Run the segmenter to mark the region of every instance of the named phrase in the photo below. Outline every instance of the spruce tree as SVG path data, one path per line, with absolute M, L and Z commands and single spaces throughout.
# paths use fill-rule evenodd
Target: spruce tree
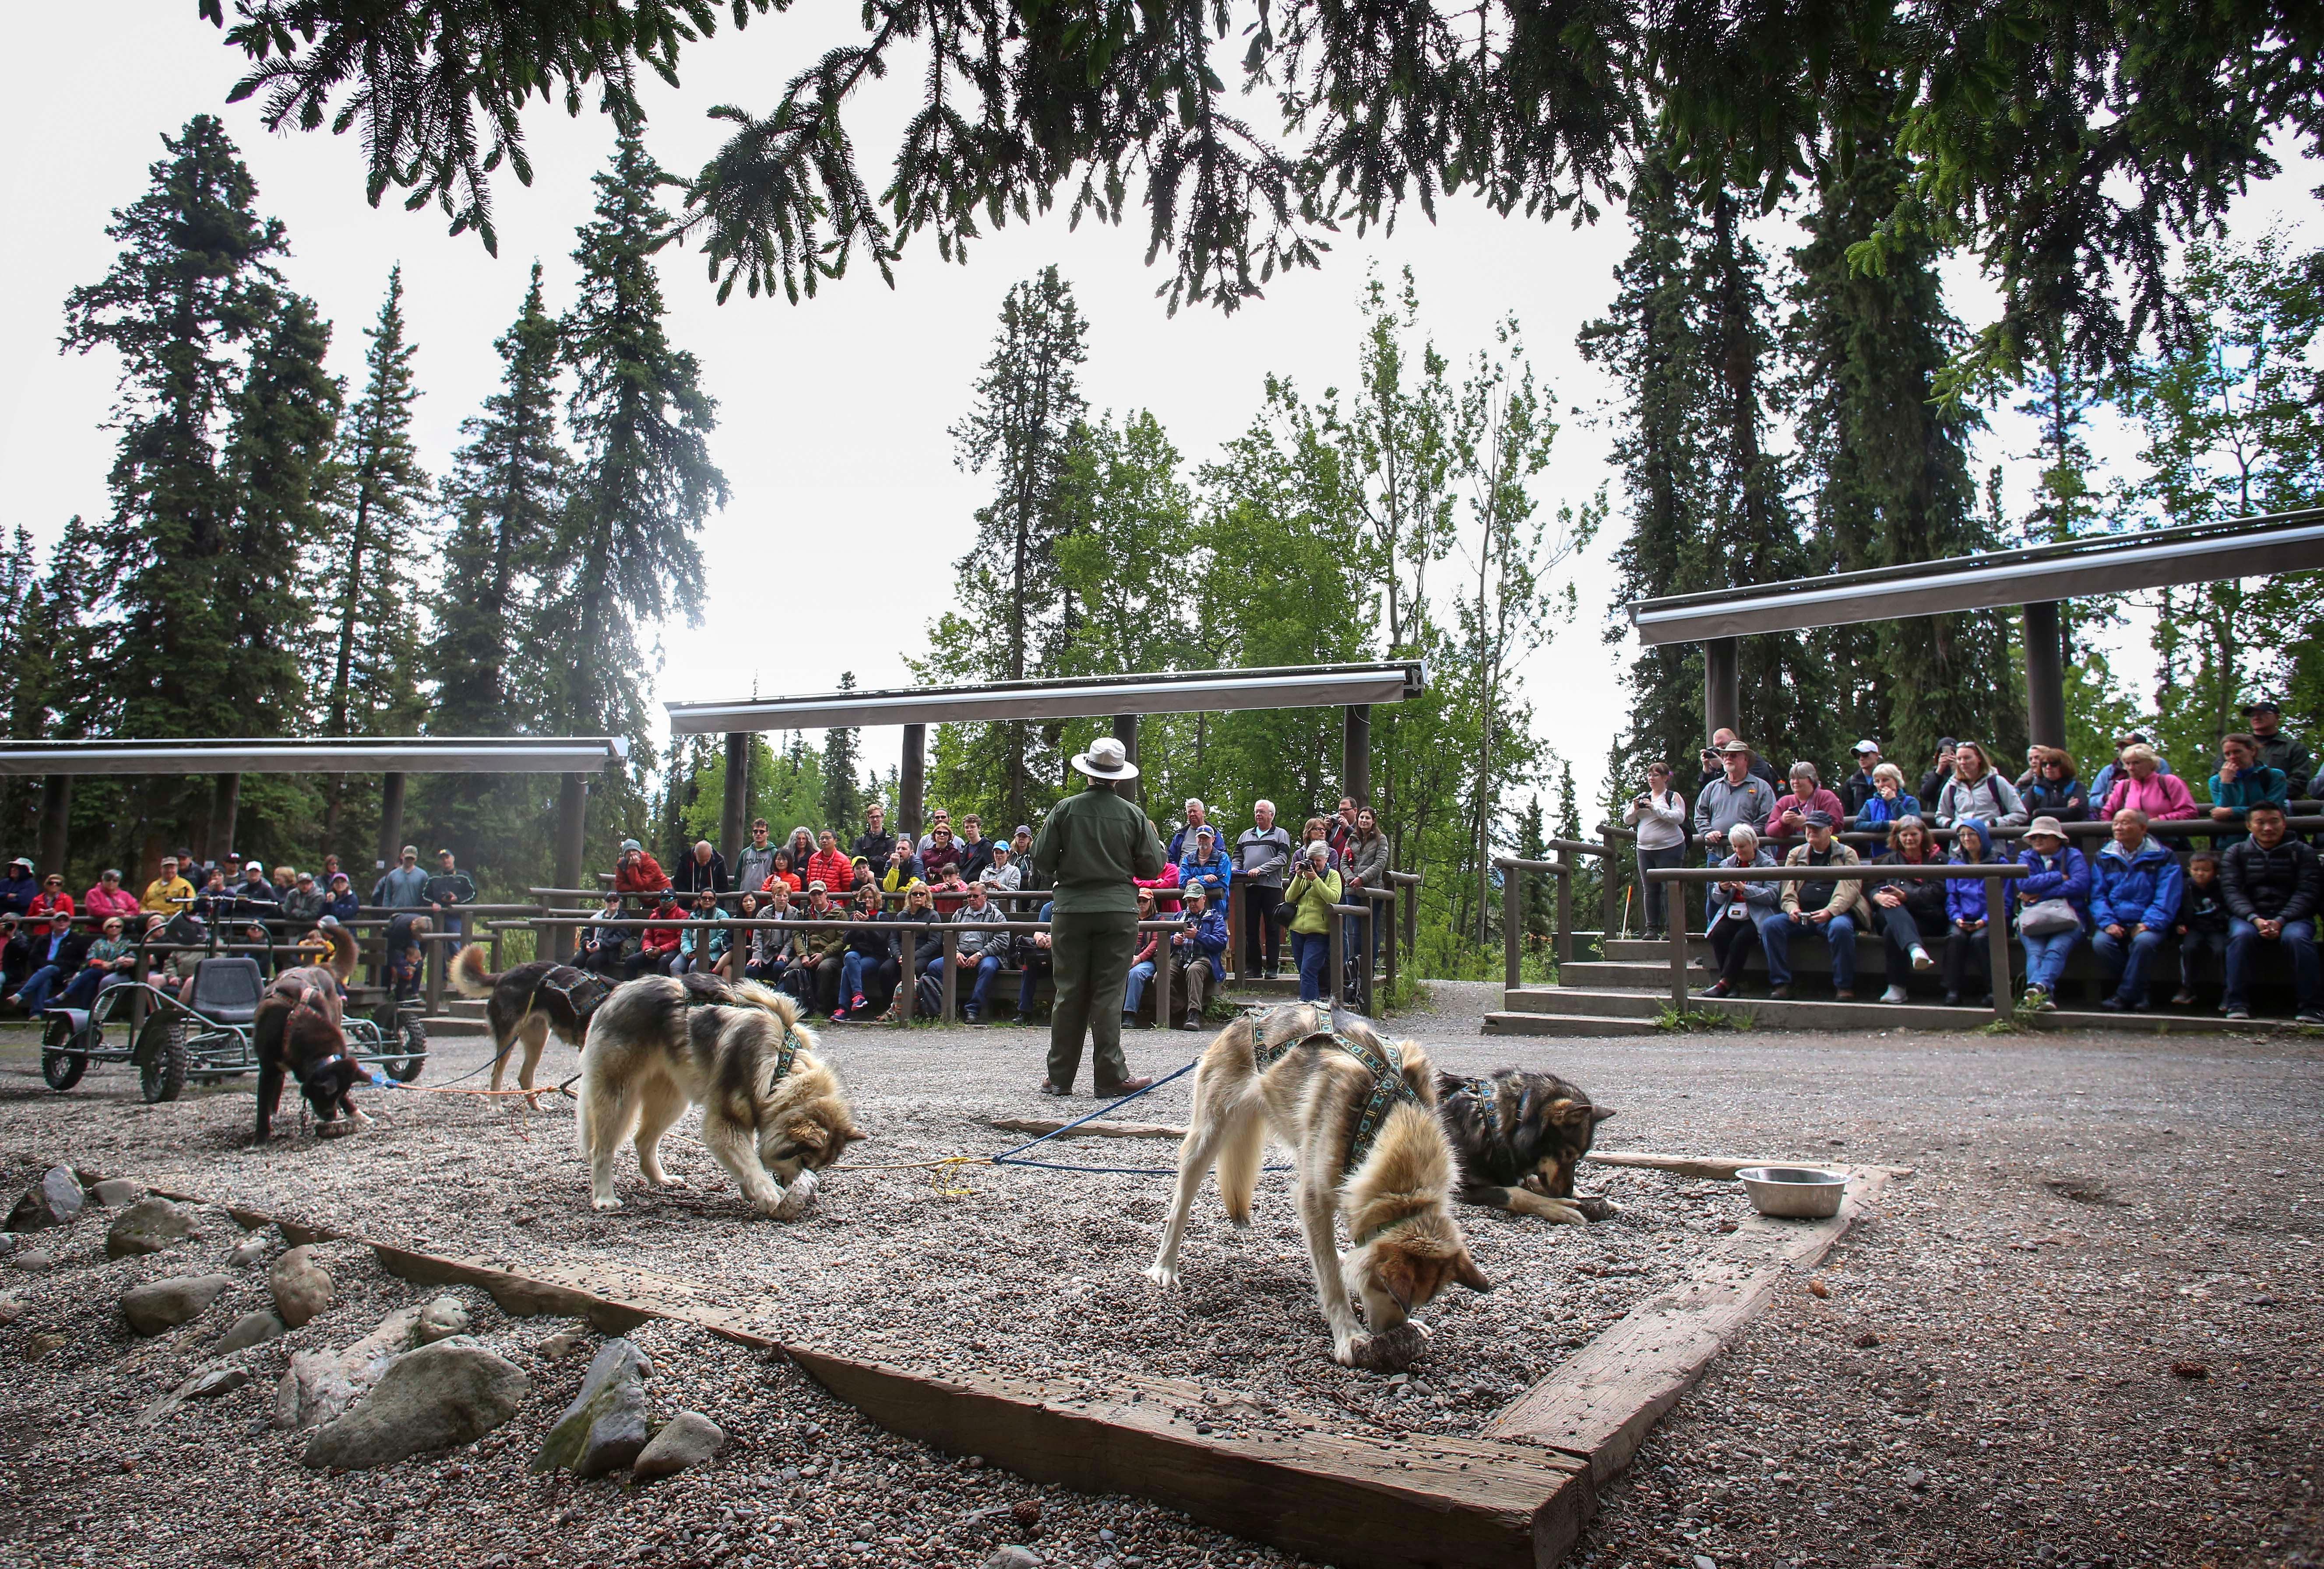
M 976 382 L 973 408 L 951 431 L 962 469 L 994 476 L 994 497 L 977 512 L 975 542 L 956 565 L 964 603 L 1001 608 L 996 623 L 955 639 L 957 649 L 938 649 L 938 658 L 953 674 L 1017 681 L 1038 672 L 1071 635 L 1080 615 L 1057 571 L 1056 547 L 1065 526 L 1065 480 L 1077 428 L 1087 411 L 1079 384 L 1079 367 L 1086 357 L 1087 322 L 1055 264 L 1011 288 L 1004 300 L 993 347 Z M 988 728 L 982 740 L 995 749 L 1007 817 L 1024 821 L 1029 773 L 1028 726 L 1013 721 Z
M 862 803 L 857 757 L 858 731 L 853 727 L 834 727 L 826 731 L 823 759 L 823 782 L 820 800 L 821 822 L 839 835 L 843 846 L 853 840 L 852 826 L 862 814 Z M 838 682 L 840 690 L 853 690 L 856 679 L 852 670 L 843 672 Z
M 113 508 L 86 539 L 88 574 L 75 587 L 106 613 L 77 671 L 76 687 L 101 696 L 110 733 L 139 738 L 236 734 L 245 724 L 236 685 L 232 605 L 221 590 L 235 571 L 235 501 L 219 465 L 219 442 L 240 375 L 234 346 L 264 331 L 274 312 L 272 259 L 286 249 L 281 225 L 255 212 L 256 186 L 218 120 L 197 115 L 150 167 L 151 189 L 133 204 L 115 210 L 106 232 L 121 248 L 104 279 L 72 291 L 65 302 L 64 349 L 110 349 L 122 364 L 114 420 L 121 433 L 108 482 Z M 210 790 L 206 780 L 161 777 L 140 783 L 135 815 L 169 827 L 205 819 Z
M 706 437 L 715 425 L 715 402 L 702 390 L 696 357 L 670 345 L 663 327 L 664 300 L 652 259 L 671 228 L 657 196 L 667 179 L 634 136 L 621 138 L 609 170 L 594 176 L 599 200 L 573 255 L 582 270 L 580 296 L 563 321 L 565 355 L 577 375 L 567 422 L 580 452 L 573 488 L 543 574 L 549 596 L 528 658 L 563 675 L 547 706 L 572 730 L 631 736 L 641 756 L 651 755 L 645 680 L 651 669 L 640 633 L 678 609 L 696 621 L 705 587 L 696 535 L 705 520 L 728 499 L 727 481 L 709 457 Z
M 248 734 L 287 734 L 303 726 L 306 715 L 309 630 L 317 608 L 306 586 L 305 558 L 328 533 L 325 506 L 344 392 L 324 366 L 332 331 L 310 299 L 282 293 L 263 336 L 255 343 L 235 403 L 224 467 L 235 508 L 231 534 L 232 561 L 219 583 L 235 653 L 235 688 Z
M 570 478 L 571 458 L 561 440 L 556 410 L 562 347 L 558 323 L 544 309 L 541 265 L 536 261 L 520 315 L 494 345 L 503 360 L 502 387 L 461 428 L 465 439 L 443 487 L 453 523 L 447 545 L 437 635 L 429 651 L 428 669 L 437 688 L 430 728 L 443 734 L 505 735 L 530 723 L 532 708 L 511 704 L 511 688 L 537 691 L 544 670 L 512 671 L 521 651 L 533 648 L 524 587 L 551 549 Z

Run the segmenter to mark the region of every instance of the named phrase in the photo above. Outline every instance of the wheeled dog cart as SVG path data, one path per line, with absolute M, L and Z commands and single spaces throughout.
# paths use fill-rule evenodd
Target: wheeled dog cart
M 183 1001 L 139 980 L 106 986 L 88 1009 L 50 1008 L 45 1014 L 42 1061 L 43 1079 L 60 1093 L 74 1087 L 91 1063 L 135 1062 L 144 1100 L 150 1103 L 176 1100 L 189 1077 L 206 1083 L 258 1070 L 252 1025 L 267 983 L 260 965 L 251 957 L 231 955 L 203 958 L 195 964 Z M 402 1083 L 418 1077 L 429 1052 L 421 1004 L 416 1000 L 381 1008 L 384 1019 L 349 1014 L 344 1022 L 354 1059 Z

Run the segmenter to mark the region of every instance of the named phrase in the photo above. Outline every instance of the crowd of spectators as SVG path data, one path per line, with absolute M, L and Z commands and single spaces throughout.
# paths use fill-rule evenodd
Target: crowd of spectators
M 1878 946 L 1886 1002 L 1906 1001 L 1911 974 L 1941 969 L 1945 1002 L 1993 1001 L 1988 939 L 1997 922 L 2011 934 L 2025 978 L 2021 1008 L 2051 1011 L 2074 953 L 2087 943 L 2102 979 L 2106 1010 L 2148 1012 L 2157 957 L 2175 946 L 2181 980 L 2171 1006 L 2197 1007 L 2210 993 L 2227 1019 L 2248 1019 L 2261 955 L 2273 948 L 2285 955 L 2300 1021 L 2324 1025 L 2316 928 L 2324 906 L 2324 860 L 2287 822 L 2292 803 L 2310 800 L 2315 771 L 2308 745 L 2282 731 L 2279 706 L 2263 698 L 2242 709 L 2247 729 L 2224 735 L 2201 801 L 2142 732 L 2118 735 L 2113 758 L 2085 784 L 2070 754 L 2052 745 L 2029 748 L 2023 774 L 2012 780 L 1980 743 L 1946 738 L 1914 789 L 1872 740 L 1858 741 L 1837 791 L 1812 761 L 1798 761 L 1781 777 L 1731 730 L 1714 733 L 1690 809 L 1665 763 L 1654 761 L 1622 819 L 1636 831 L 1639 871 L 1683 864 L 1692 848 L 1712 868 L 1864 867 L 1862 879 L 1738 879 L 1710 883 L 1705 913 L 1716 974 L 1704 995 L 1736 996 L 1752 955 L 1761 955 L 1774 999 L 1793 996 L 1794 944 L 1824 943 L 1837 999 L 1855 999 L 1860 940 Z M 1915 878 L 1886 868 L 1990 863 L 2002 857 L 2024 869 L 2015 878 Z M 1680 908 L 1643 875 L 1645 934 L 1660 938 Z M 2078 840 L 2073 823 L 2105 823 L 2108 837 Z M 2190 825 L 2167 839 L 2153 831 L 2162 823 Z
M 1030 1018 L 1048 964 L 1049 876 L 1040 866 L 1033 825 L 1019 823 L 1007 837 L 987 835 L 979 816 L 934 808 L 918 839 L 888 831 L 883 806 L 872 804 L 860 833 L 798 826 L 779 843 L 762 818 L 731 856 L 705 840 L 687 847 L 672 874 L 636 840 L 624 840 L 595 924 L 582 929 L 575 962 L 614 978 L 701 970 L 766 983 L 797 998 L 819 1015 L 841 1020 L 892 1016 L 908 970 L 918 1011 L 941 992 L 945 961 L 942 925 L 952 925 L 961 1011 L 971 1023 L 992 1019 L 1004 971 L 1017 972 L 1016 1015 Z M 1125 999 L 1125 1023 L 1133 1023 L 1166 974 L 1174 1022 L 1191 1029 L 1226 979 L 1231 904 L 1244 941 L 1240 974 L 1272 978 L 1283 974 L 1286 945 L 1305 999 L 1331 997 L 1331 923 L 1341 920 L 1346 954 L 1357 956 L 1373 923 L 1333 912 L 1388 884 L 1389 846 L 1370 808 L 1342 797 L 1333 814 L 1305 818 L 1296 841 L 1269 800 L 1255 801 L 1250 826 L 1230 835 L 1199 799 L 1187 799 L 1158 877 L 1134 880 L 1143 919 L 1171 926 L 1141 931 Z M 749 928 L 747 939 L 695 921 L 788 918 L 818 924 Z

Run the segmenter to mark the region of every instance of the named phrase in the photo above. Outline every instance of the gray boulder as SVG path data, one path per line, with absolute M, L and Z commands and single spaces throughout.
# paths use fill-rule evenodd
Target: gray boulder
M 125 1320 L 138 1334 L 151 1336 L 194 1319 L 210 1306 L 231 1282 L 225 1275 L 175 1277 L 138 1286 L 123 1295 L 120 1305 Z
M 388 1315 L 364 1338 L 341 1352 L 317 1351 L 295 1353 L 276 1389 L 272 1420 L 277 1427 L 293 1429 L 318 1426 L 335 1420 L 382 1379 L 393 1362 L 410 1346 L 420 1309 L 408 1306 Z
M 647 1380 L 652 1374 L 651 1361 L 624 1337 L 607 1340 L 589 1366 L 581 1391 L 549 1433 L 530 1464 L 535 1473 L 567 1468 L 582 1477 L 593 1477 L 632 1464 L 649 1439 Z
M 235 1269 L 245 1269 L 261 1261 L 265 1258 L 269 1244 L 263 1236 L 252 1236 L 239 1242 L 230 1251 L 226 1260 L 228 1266 Z
M 28 1232 L 67 1223 L 78 1214 L 87 1201 L 78 1177 L 69 1168 L 59 1166 L 50 1168 L 36 1184 L 20 1197 L 7 1217 L 6 1229 L 12 1232 Z
M 166 1199 L 150 1197 L 138 1200 L 115 1218 L 106 1232 L 105 1252 L 109 1259 L 159 1253 L 189 1239 L 195 1234 L 190 1216 L 182 1209 Z
M 506 1422 L 517 1412 L 530 1388 L 523 1371 L 466 1337 L 453 1337 L 399 1356 L 363 1400 L 313 1435 L 300 1458 L 306 1466 L 365 1469 L 392 1463 L 417 1454 L 468 1444 Z
M 327 1270 L 312 1258 L 310 1247 L 301 1246 L 289 1249 L 275 1260 L 268 1278 L 279 1315 L 289 1328 L 299 1328 L 329 1307 L 333 1298 L 333 1281 Z
M 419 1313 L 415 1334 L 420 1343 L 429 1343 L 457 1334 L 466 1334 L 470 1327 L 470 1320 L 465 1306 L 456 1298 L 445 1295 L 431 1300 Z
M 222 1334 L 213 1349 L 217 1354 L 229 1354 L 282 1336 L 286 1331 L 282 1323 L 271 1312 L 258 1310 L 243 1314 Z
M 88 1198 L 97 1204 L 106 1207 L 118 1207 L 134 1204 L 145 1197 L 147 1191 L 143 1186 L 128 1178 L 114 1177 L 100 1180 L 89 1186 L 87 1191 Z
M 641 1480 L 663 1477 L 703 1463 L 714 1456 L 725 1442 L 726 1435 L 715 1423 L 697 1412 L 683 1411 L 663 1426 L 632 1463 L 632 1476 Z

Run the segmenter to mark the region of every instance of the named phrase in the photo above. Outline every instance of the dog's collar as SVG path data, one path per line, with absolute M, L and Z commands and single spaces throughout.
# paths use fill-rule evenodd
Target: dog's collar
M 770 1087 L 784 1079 L 791 1070 L 798 1047 L 797 1038 L 790 1028 L 785 1027 L 781 1047 L 777 1053 L 775 1069 L 771 1078 Z
M 1416 1219 L 1419 1212 L 1415 1211 L 1403 1214 L 1377 1224 L 1351 1241 L 1351 1251 L 1359 1251 L 1390 1232 Z
M 300 1074 L 293 1066 L 293 1072 L 302 1087 L 309 1083 L 311 1077 L 336 1063 L 349 1061 L 345 1053 L 334 1053 L 313 1064 L 305 1074 Z

